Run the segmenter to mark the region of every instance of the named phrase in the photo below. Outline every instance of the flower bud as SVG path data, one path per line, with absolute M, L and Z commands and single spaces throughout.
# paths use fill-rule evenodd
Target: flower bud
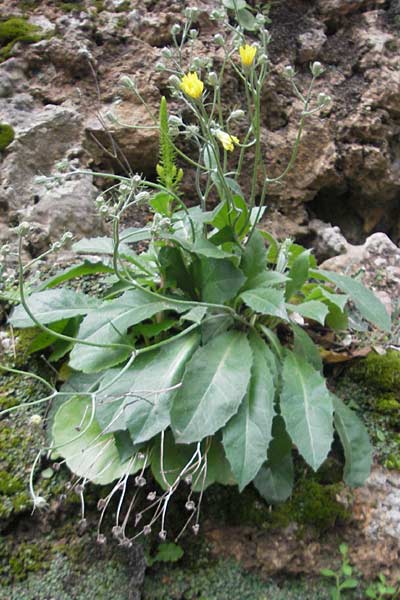
M 257 13 L 255 19 L 257 24 L 261 26 L 265 24 L 266 20 L 265 16 L 261 13 Z
M 245 115 L 245 114 L 244 110 L 241 109 L 237 109 L 237 110 L 232 111 L 230 115 L 229 120 L 237 120 L 242 119 Z
M 42 417 L 38 414 L 35 414 L 30 417 L 29 421 L 32 426 L 37 427 L 41 426 L 43 421 Z
M 166 47 L 165 47 L 161 50 L 161 54 L 164 58 L 168 59 L 172 57 L 172 52 L 170 48 Z
M 7 243 L 0 248 L 0 254 L 5 257 L 6 256 L 10 253 L 11 249 L 9 245 Z
M 141 191 L 143 192 L 139 192 L 135 197 L 136 202 L 139 203 L 143 204 L 147 202 L 150 198 L 150 196 L 149 192 L 145 191 Z
M 197 39 L 198 35 L 198 30 L 194 29 L 191 29 L 189 32 L 189 37 L 193 40 Z
M 166 70 L 166 66 L 161 62 L 157 62 L 155 66 L 156 73 L 157 72 L 162 72 Z
M 261 64 L 268 64 L 269 60 L 269 59 L 268 55 L 263 53 L 258 58 L 258 63 Z
M 200 12 L 198 8 L 196 7 L 187 7 L 184 12 L 184 16 L 189 19 L 196 20 Z
M 177 23 L 176 23 L 172 26 L 171 30 L 171 34 L 174 36 L 178 35 L 179 34 L 181 30 L 181 26 Z
M 216 72 L 212 71 L 208 74 L 207 81 L 210 86 L 214 87 L 217 86 L 218 82 L 218 76 Z
M 168 79 L 168 84 L 174 88 L 179 89 L 180 87 L 181 81 L 178 76 L 174 75 L 171 75 Z
M 283 75 L 288 79 L 293 79 L 295 76 L 295 71 L 292 66 L 289 65 L 285 67 L 283 71 Z
M 173 127 L 179 127 L 183 125 L 182 120 L 179 116 L 174 115 L 170 115 L 168 119 L 169 125 Z
M 223 36 L 219 33 L 215 35 L 214 36 L 214 43 L 219 46 L 224 46 L 225 44 L 225 40 Z
M 150 535 L 151 531 L 151 526 L 149 525 L 145 525 L 143 528 L 143 534 L 146 536 Z
M 331 96 L 326 94 L 323 92 L 319 94 L 318 93 L 317 102 L 318 106 L 321 107 L 328 105 L 332 100 Z
M 17 233 L 21 236 L 25 235 L 29 232 L 30 228 L 30 224 L 28 222 L 24 221 L 22 222 L 21 222 L 17 228 Z
M 315 61 L 310 67 L 312 75 L 315 77 L 319 77 L 324 71 L 324 69 L 321 63 L 317 61 Z
M 137 87 L 135 81 L 128 76 L 122 76 L 120 79 L 120 84 L 126 88 L 134 91 L 138 88 Z

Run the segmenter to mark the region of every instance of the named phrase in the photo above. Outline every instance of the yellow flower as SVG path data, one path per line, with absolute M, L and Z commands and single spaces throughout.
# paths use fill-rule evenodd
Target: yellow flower
M 240 47 L 239 50 L 240 55 L 243 66 L 250 67 L 253 63 L 254 59 L 257 52 L 257 47 L 253 45 L 253 47 L 247 44 L 245 45 Z
M 239 139 L 235 136 L 230 135 L 224 131 L 218 130 L 215 135 L 220 142 L 224 149 L 228 151 L 233 151 L 234 149 L 234 144 L 238 145 L 239 143 Z
M 204 83 L 200 80 L 196 72 L 190 72 L 182 77 L 181 81 L 180 86 L 184 93 L 191 97 L 191 98 L 196 99 L 200 98 L 203 92 L 204 87 Z

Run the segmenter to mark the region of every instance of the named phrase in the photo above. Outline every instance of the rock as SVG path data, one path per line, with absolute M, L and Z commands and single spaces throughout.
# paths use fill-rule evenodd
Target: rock
M 351 275 L 357 273 L 361 269 L 364 273 L 363 280 L 366 285 L 376 291 L 380 295 L 390 315 L 395 307 L 394 300 L 400 297 L 400 249 L 383 233 L 376 233 L 367 238 L 363 245 L 356 246 L 347 243 L 345 253 L 329 259 L 322 263 L 322 268 Z M 391 297 L 393 302 L 388 303 Z
M 298 63 L 305 63 L 310 62 L 319 58 L 322 49 L 327 39 L 327 37 L 322 29 L 313 29 L 299 35 L 298 40 Z
M 241 563 L 246 569 L 258 569 L 265 578 L 282 573 L 296 575 L 302 574 L 319 576 L 321 568 L 334 568 L 339 565 L 337 531 L 326 532 L 319 538 L 309 529 L 303 529 L 299 537 L 296 526 L 264 531 L 257 527 L 220 527 L 209 523 L 205 534 L 213 556 L 233 558 Z M 337 498 L 346 507 L 351 510 L 351 522 L 345 527 L 341 527 L 340 540 L 349 544 L 351 551 L 351 562 L 369 581 L 383 571 L 396 581 L 400 574 L 398 558 L 400 550 L 400 475 L 376 466 L 364 486 L 355 490 L 352 497 L 345 493 Z
M 39 189 L 34 179 L 39 175 L 48 175 L 56 162 L 63 158 L 69 147 L 79 139 L 81 119 L 77 112 L 68 108 L 49 105 L 40 111 L 32 112 L 28 110 L 30 97 L 26 99 L 28 104 L 15 105 L 8 122 L 17 123 L 16 132 L 16 137 L 2 165 L 2 175 L 0 181 L 0 197 L 8 206 L 13 211 L 26 208 L 38 201 Z
M 314 219 L 309 222 L 309 230 L 315 234 L 315 240 L 313 240 L 313 251 L 319 261 L 328 259 L 346 252 L 348 245 L 347 241 L 342 234 L 339 227 L 324 223 L 318 219 Z
M 33 245 L 36 252 L 45 250 L 46 245 L 59 239 L 65 231 L 70 231 L 77 237 L 88 237 L 104 233 L 104 227 L 95 210 L 94 199 L 99 193 L 93 184 L 91 175 L 77 175 L 67 179 L 56 182 L 41 193 L 37 202 L 30 210 L 25 212 L 24 218 L 34 226 L 35 232 Z

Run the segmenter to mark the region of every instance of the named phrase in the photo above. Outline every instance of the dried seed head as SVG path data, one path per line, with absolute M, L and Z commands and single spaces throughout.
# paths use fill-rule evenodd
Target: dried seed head
M 151 532 L 151 526 L 149 525 L 145 525 L 143 528 L 143 534 L 146 536 L 150 534 Z
M 105 544 L 107 540 L 105 535 L 103 534 L 99 534 L 97 537 L 97 542 L 102 545 L 104 545 Z
M 135 525 L 136 527 L 141 520 L 142 518 L 142 513 L 137 513 L 135 517 Z
M 106 500 L 103 498 L 102 498 L 98 500 L 97 505 L 97 509 L 101 511 L 102 510 L 105 508 L 106 504 Z
M 155 500 L 157 495 L 155 491 L 150 492 L 147 496 L 147 498 L 149 501 L 153 501 Z
M 142 487 L 146 485 L 146 479 L 142 476 L 139 476 L 135 477 L 135 485 L 139 487 Z
M 191 511 L 195 510 L 195 504 L 192 500 L 188 500 L 185 505 L 186 510 Z
M 159 533 L 159 538 L 163 541 L 165 541 L 167 537 L 167 532 L 165 530 L 161 530 Z
M 196 524 L 192 526 L 192 530 L 194 534 L 194 535 L 198 535 L 200 527 L 199 524 Z

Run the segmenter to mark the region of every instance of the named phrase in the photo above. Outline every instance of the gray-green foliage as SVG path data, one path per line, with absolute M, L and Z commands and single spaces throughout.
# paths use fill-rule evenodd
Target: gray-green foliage
M 140 176 L 115 177 L 118 183 L 96 201 L 100 213 L 111 221 L 113 236 L 80 241 L 73 247 L 78 255 L 97 254 L 100 261 L 71 267 L 26 298 L 20 277 L 21 304 L 10 318 L 14 327 L 38 326 L 45 334 L 37 348 L 53 347 L 52 360 L 67 356 L 72 375 L 68 384 L 52 393 L 58 407 L 51 430 L 53 453 L 63 457 L 84 486 L 88 479 L 104 484 L 115 482 L 112 494 L 121 492 L 122 505 L 129 475 L 134 473 L 137 487 L 145 486 L 145 470 L 149 467 L 165 492 L 149 498 L 151 511 L 136 516 L 146 534 L 160 520 L 162 540 L 166 535 L 165 517 L 169 502 L 181 482 L 188 485 L 188 522 L 197 533 L 202 492 L 210 483 L 237 484 L 241 490 L 253 481 L 268 502 L 278 502 L 290 496 L 294 479 L 293 448 L 315 472 L 331 452 L 335 428 L 343 445 L 346 462 L 344 476 L 348 485 L 359 485 L 370 474 L 371 448 L 359 417 L 332 395 L 324 379 L 319 351 L 311 336 L 312 324 L 340 330 L 347 326 L 347 312 L 351 302 L 363 317 L 388 332 L 391 322 L 384 307 L 373 293 L 351 278 L 319 269 L 311 252 L 287 239 L 280 244 L 272 235 L 257 229 L 269 184 L 280 181 L 292 167 L 296 157 L 305 117 L 319 111 L 322 103 L 312 104 L 313 69 L 309 92 L 304 97 L 293 87 L 303 104 L 298 135 L 287 168 L 273 180 L 263 171 L 261 145 L 261 89 L 269 71 L 267 51 L 269 37 L 262 14 L 256 21 L 244 0 L 224 0 L 223 6 L 237 16 L 242 44 L 246 44 L 245 30 L 257 31 L 260 46 L 251 48 L 253 59 L 238 70 L 236 32 L 230 43 L 222 71 L 230 63 L 246 86 L 248 119 L 244 144 L 229 134 L 231 123 L 224 124 L 220 93 L 203 94 L 204 84 L 194 72 L 196 90 L 183 86 L 184 77 L 174 85 L 174 94 L 189 108 L 198 125 L 185 125 L 180 117 L 174 120 L 198 149 L 198 163 L 178 148 L 170 130 L 166 98 L 161 99 L 159 183 L 143 181 Z M 197 166 L 194 184 L 201 205 L 187 208 L 177 192 L 181 174 L 175 163 L 177 154 Z M 108 285 L 103 298 L 93 298 L 67 288 L 70 279 L 96 272 L 107 273 Z M 146 200 L 155 215 L 147 228 L 121 230 L 120 223 L 126 210 Z M 173 73 L 182 62 L 181 47 L 190 36 L 194 8 L 177 44 L 178 24 L 172 28 L 176 52 Z M 253 171 L 248 201 L 240 188 L 241 170 Z M 131 507 L 123 521 L 118 509 L 115 533 L 123 541 Z M 236 171 L 228 170 L 227 154 L 237 147 Z M 215 191 L 218 201 L 213 211 L 207 211 L 208 196 Z M 125 77 L 123 83 L 143 101 L 133 81 Z M 255 147 L 254 165 L 250 168 L 245 150 Z M 147 251 L 137 255 L 132 244 L 147 243 Z M 258 198 L 257 183 L 260 172 L 264 174 L 263 190 Z M 192 497 L 192 491 L 201 491 L 198 506 Z

